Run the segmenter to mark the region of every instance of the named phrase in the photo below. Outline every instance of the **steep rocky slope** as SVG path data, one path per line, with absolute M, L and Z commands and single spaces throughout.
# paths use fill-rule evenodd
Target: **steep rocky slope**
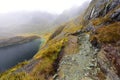
M 83 17 L 79 17 L 66 23 L 62 25 L 55 31 L 50 36 L 47 41 L 36 55 L 30 61 L 24 62 L 20 64 L 0 75 L 1 80 L 8 80 L 6 79 L 13 80 L 120 80 L 120 51 L 120 4 L 120 0 L 92 0 L 88 8 L 84 14 Z
M 102 75 L 104 75 L 104 80 L 120 80 L 119 76 L 120 72 L 119 68 L 120 66 L 120 56 L 119 58 L 120 52 L 120 44 L 119 46 L 120 38 L 120 6 L 120 0 L 93 0 L 90 5 L 89 10 L 90 11 L 86 11 L 86 14 L 83 20 L 88 22 L 84 24 L 87 27 L 84 27 L 84 30 L 90 32 L 91 37 L 90 40 L 93 46 L 99 49 L 99 51 L 97 55 L 97 58 L 98 64 L 100 68 L 103 73 Z M 103 80 L 102 78 L 101 80 Z

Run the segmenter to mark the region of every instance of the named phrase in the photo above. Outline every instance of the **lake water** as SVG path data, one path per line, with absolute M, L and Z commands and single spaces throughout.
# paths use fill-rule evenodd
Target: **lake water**
M 36 39 L 36 40 L 21 44 L 8 46 L 6 47 L 1 47 L 0 50 L 0 72 L 2 72 L 14 66 L 20 62 L 22 62 L 22 61 L 31 59 L 37 52 L 39 49 L 41 43 L 40 39 Z

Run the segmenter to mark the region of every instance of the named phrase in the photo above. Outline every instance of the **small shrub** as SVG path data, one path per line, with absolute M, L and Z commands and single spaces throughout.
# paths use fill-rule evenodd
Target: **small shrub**
M 92 36 L 92 39 L 96 38 L 98 41 L 98 42 L 103 43 L 113 43 L 118 41 L 119 39 L 120 41 L 120 22 L 116 22 L 118 23 L 111 24 L 107 26 L 103 27 L 100 28 L 96 30 L 96 34 Z

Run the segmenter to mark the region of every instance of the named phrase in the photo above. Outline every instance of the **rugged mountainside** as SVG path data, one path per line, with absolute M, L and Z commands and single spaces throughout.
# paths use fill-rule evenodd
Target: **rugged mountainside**
M 120 0 L 92 0 L 88 8 L 84 14 L 83 17 L 79 17 L 64 24 L 60 26 L 57 30 L 52 33 L 52 35 L 48 36 L 48 41 L 44 44 L 40 50 L 31 60 L 24 62 L 21 63 L 17 65 L 13 68 L 0 75 L 1 80 L 8 80 L 6 79 L 13 80 L 120 80 L 120 21 Z
M 91 42 L 93 46 L 99 49 L 99 51 L 97 55 L 97 59 L 98 65 L 103 73 L 102 75 L 104 75 L 104 79 L 109 80 L 120 80 L 120 68 L 119 70 L 120 66 L 120 48 L 120 21 L 120 0 L 93 0 L 90 5 L 89 10 L 90 11 L 87 11 L 85 16 L 84 18 L 86 22 L 87 20 L 87 24 L 83 24 L 87 26 L 84 29 L 89 32 L 90 31 L 91 38 L 90 39 Z M 103 80 L 102 78 L 101 80 Z

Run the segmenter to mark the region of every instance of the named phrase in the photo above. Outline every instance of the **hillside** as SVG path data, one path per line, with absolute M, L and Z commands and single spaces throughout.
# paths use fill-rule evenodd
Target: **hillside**
M 9 38 L 0 39 L 0 47 L 3 47 L 12 45 L 25 43 L 31 41 L 36 40 L 34 39 L 39 39 L 41 38 L 37 35 L 25 35 L 23 36 L 22 34 L 21 36 L 17 36 Z
M 46 40 L 47 40 L 37 53 L 31 60 L 23 62 L 19 64 L 5 72 L 0 75 L 0 79 L 3 80 L 8 80 L 6 79 L 13 80 L 120 80 L 120 21 L 120 0 L 92 0 L 84 14 L 85 15 L 80 15 L 80 16 L 65 23 L 60 25 L 55 31 L 52 31 L 51 35 L 47 36 Z

